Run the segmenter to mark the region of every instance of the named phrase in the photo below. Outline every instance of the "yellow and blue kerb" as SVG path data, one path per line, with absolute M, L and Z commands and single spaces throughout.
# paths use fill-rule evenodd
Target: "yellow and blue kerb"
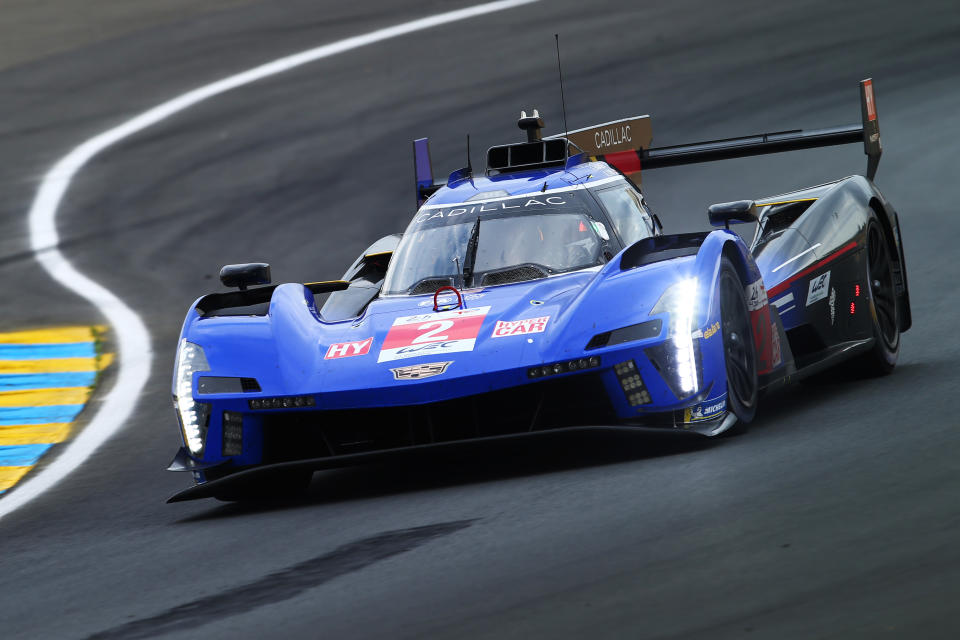
M 69 437 L 72 423 L 90 397 L 98 373 L 112 361 L 112 355 L 97 353 L 97 335 L 103 328 L 87 326 L 0 333 L 0 495 L 18 483 L 51 447 Z

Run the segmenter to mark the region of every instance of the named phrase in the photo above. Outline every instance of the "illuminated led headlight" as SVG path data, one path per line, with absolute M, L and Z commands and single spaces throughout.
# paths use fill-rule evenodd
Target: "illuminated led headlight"
M 681 280 L 668 287 L 654 306 L 650 313 L 651 316 L 666 313 L 670 314 L 669 332 L 671 336 L 681 333 L 691 334 L 696 304 L 697 282 L 695 278 Z
M 670 318 L 668 334 L 673 347 L 673 367 L 678 388 L 684 394 L 692 394 L 698 391 L 698 374 L 692 334 L 696 306 L 697 280 L 692 278 L 678 281 L 667 289 L 652 309 L 650 315 L 669 313 Z
M 208 426 L 210 406 L 209 404 L 195 402 L 192 392 L 192 381 L 194 372 L 210 370 L 203 350 L 200 346 L 185 340 L 181 341 L 177 356 L 174 404 L 179 416 L 185 443 L 192 454 L 199 455 L 203 450 Z

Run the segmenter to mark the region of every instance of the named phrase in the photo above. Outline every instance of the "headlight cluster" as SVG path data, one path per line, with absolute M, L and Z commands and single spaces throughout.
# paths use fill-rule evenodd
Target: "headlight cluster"
M 180 344 L 177 357 L 174 404 L 179 417 L 185 443 L 192 455 L 200 455 L 203 450 L 207 432 L 210 410 L 210 404 L 196 402 L 193 397 L 192 382 L 194 373 L 210 370 L 203 349 L 198 345 L 183 339 Z
M 614 371 L 626 398 L 628 402 L 631 406 L 638 406 L 652 403 L 652 398 L 646 388 L 636 364 L 632 359 L 624 362 L 619 363 L 614 366 Z
M 222 447 L 221 452 L 223 456 L 238 456 L 242 454 L 243 450 L 243 414 L 239 412 L 229 411 L 222 412 Z
M 697 281 L 694 277 L 677 281 L 666 289 L 652 309 L 649 315 L 655 315 L 666 313 L 670 315 L 668 332 L 672 336 L 679 333 L 691 334 L 693 319 L 696 303 Z
M 697 293 L 697 280 L 692 278 L 678 281 L 666 290 L 651 311 L 651 315 L 662 313 L 668 313 L 670 317 L 669 328 L 672 373 L 675 377 L 679 397 L 688 396 L 698 391 L 699 379 L 694 341 L 692 335 Z

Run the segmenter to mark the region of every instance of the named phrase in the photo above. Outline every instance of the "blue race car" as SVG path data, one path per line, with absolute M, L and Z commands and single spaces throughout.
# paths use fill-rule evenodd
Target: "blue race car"
M 898 215 L 872 183 L 881 151 L 872 81 L 860 82 L 862 123 L 851 126 L 770 134 L 652 149 L 649 117 L 632 118 L 544 138 L 539 113 L 519 119 L 527 141 L 489 148 L 485 175 L 466 167 L 435 184 L 426 139 L 414 141 L 417 211 L 405 232 L 378 240 L 336 281 L 272 286 L 267 264 L 228 265 L 220 271 L 223 284 L 240 290 L 203 296 L 189 310 L 181 333 L 172 389 L 184 444 L 169 469 L 192 472 L 196 484 L 170 501 L 209 497 L 240 499 L 271 489 L 306 487 L 314 471 L 373 459 L 401 450 L 564 429 L 604 428 L 681 430 L 713 437 L 754 418 L 760 392 L 846 361 L 867 374 L 888 374 L 896 363 L 901 335 L 912 323 Z M 868 173 L 774 197 L 716 204 L 707 211 L 715 231 L 667 235 L 639 189 L 640 170 L 853 142 L 865 144 Z M 750 246 L 728 228 L 731 223 L 758 223 Z

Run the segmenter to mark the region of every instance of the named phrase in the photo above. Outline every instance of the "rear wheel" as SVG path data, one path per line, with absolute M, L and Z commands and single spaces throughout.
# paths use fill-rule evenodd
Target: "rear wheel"
M 740 422 L 749 423 L 755 416 L 758 398 L 758 380 L 755 348 L 749 315 L 743 286 L 735 270 L 728 260 L 724 259 L 721 264 L 719 283 L 722 331 L 727 381 L 727 397 L 728 409 L 734 413 Z
M 896 365 L 900 344 L 900 334 L 897 316 L 897 296 L 888 246 L 881 227 L 875 220 L 871 219 L 867 231 L 866 282 L 871 304 L 869 306 L 875 341 L 872 350 L 853 362 L 855 368 L 860 375 L 871 376 L 885 375 L 892 372 Z

